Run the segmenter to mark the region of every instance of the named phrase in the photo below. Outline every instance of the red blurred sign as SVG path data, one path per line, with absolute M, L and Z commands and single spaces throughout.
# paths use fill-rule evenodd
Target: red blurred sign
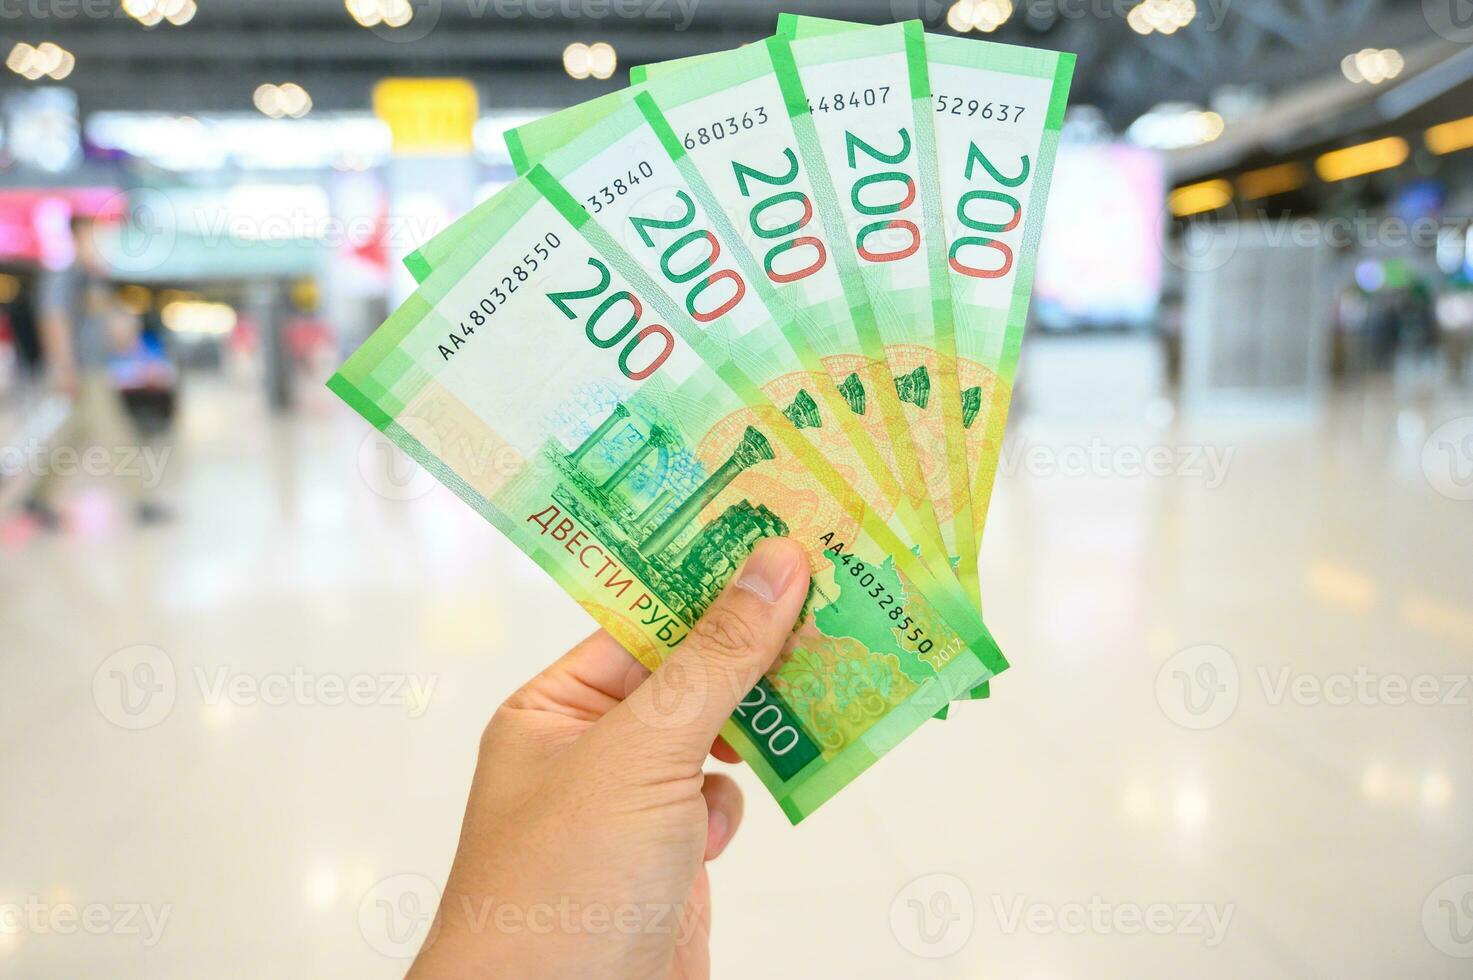
M 121 220 L 126 212 L 126 194 L 117 188 L 109 187 L 80 188 L 0 189 L 0 261 L 19 261 L 36 263 L 52 267 L 63 267 L 71 261 L 72 243 L 69 223 L 74 214 L 94 216 L 104 220 Z

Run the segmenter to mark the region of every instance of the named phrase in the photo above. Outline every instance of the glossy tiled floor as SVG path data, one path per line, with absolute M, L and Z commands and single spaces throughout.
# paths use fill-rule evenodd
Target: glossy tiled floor
M 802 827 L 791 829 L 750 778 L 748 822 L 732 852 L 714 866 L 717 977 L 1469 977 L 1473 961 L 1473 500 L 1473 441 L 1442 423 L 1473 415 L 1473 404 L 1422 388 L 1379 385 L 1336 395 L 1329 412 L 1172 421 L 1168 404 L 1124 398 L 1038 353 L 1028 411 L 1017 423 L 985 544 L 987 615 L 1014 664 L 989 703 L 957 707 L 950 722 L 933 723 Z M 312 391 L 294 418 L 269 422 L 251 394 L 204 382 L 191 388 L 166 483 L 180 520 L 146 535 L 119 526 L 105 487 L 79 487 L 70 535 L 40 538 L 12 520 L 0 536 L 0 974 L 30 977 L 390 977 L 402 974 L 417 893 L 444 878 L 481 724 L 514 685 L 589 629 L 580 610 L 443 489 L 389 476 L 360 422 Z

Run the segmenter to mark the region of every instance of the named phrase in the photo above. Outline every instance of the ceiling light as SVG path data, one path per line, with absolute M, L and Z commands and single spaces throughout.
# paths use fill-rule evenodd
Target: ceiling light
M 1321 179 L 1327 182 L 1333 182 L 1392 168 L 1403 163 L 1409 154 L 1409 147 L 1405 140 L 1399 137 L 1389 137 L 1325 153 L 1315 160 L 1315 169 Z
M 19 42 L 12 49 L 6 60 L 6 66 L 15 73 L 22 74 L 34 63 L 36 52 L 35 48 L 26 42 Z
M 6 66 L 15 73 L 32 81 L 48 76 L 57 81 L 67 78 L 75 68 L 76 59 L 70 52 L 56 44 L 48 41 L 34 47 L 24 42 L 17 43 L 10 52 L 6 60 Z
M 974 30 L 991 33 L 1008 20 L 1014 12 L 1013 0 L 957 0 L 947 11 L 946 23 L 957 33 L 964 33 Z
M 273 84 L 268 83 L 258 86 L 253 95 L 253 101 L 256 108 L 264 114 L 272 118 L 280 118 L 284 111 L 281 106 L 281 100 L 279 87 Z
M 58 81 L 63 80 L 70 76 L 76 65 L 76 61 L 75 57 L 71 52 L 63 50 L 61 60 L 57 67 L 49 73 L 51 78 Z
M 1291 162 L 1243 172 L 1236 180 L 1238 191 L 1244 200 L 1258 200 L 1295 190 L 1303 186 L 1307 179 L 1305 168 L 1300 163 Z
M 1168 205 L 1172 214 L 1177 217 L 1185 217 L 1221 208 L 1231 201 L 1233 192 L 1231 183 L 1224 179 L 1216 179 L 1179 187 L 1168 195 Z
M 42 74 L 48 74 L 60 67 L 63 57 L 63 51 L 57 44 L 48 41 L 38 45 L 35 49 L 34 68 Z
M 166 20 L 176 26 L 181 26 L 191 21 L 197 12 L 196 0 L 122 0 L 122 10 L 145 27 L 154 27 Z
M 182 26 L 190 22 L 199 11 L 195 0 L 186 0 L 175 13 L 166 15 L 166 19 L 174 26 Z
M 269 83 L 257 86 L 253 100 L 257 108 L 275 120 L 291 115 L 293 119 L 300 119 L 312 110 L 312 98 L 301 85 L 289 80 L 289 83 L 278 85 Z
M 380 0 L 380 7 L 385 25 L 392 28 L 403 27 L 413 19 L 413 8 L 408 0 Z
M 413 19 L 414 13 L 410 0 L 344 0 L 345 7 L 352 18 L 362 27 L 371 28 L 382 24 L 391 28 L 399 28 L 405 26 Z
M 976 0 L 971 20 L 971 26 L 980 31 L 989 33 L 995 30 L 1009 19 L 1013 12 L 1013 6 L 1011 0 Z
M 279 85 L 268 83 L 258 86 L 253 95 L 253 101 L 257 109 L 270 118 L 279 119 L 284 117 L 301 118 L 309 113 L 313 104 L 309 94 L 298 84 L 290 82 Z
M 1146 35 L 1156 32 L 1169 35 L 1186 26 L 1195 18 L 1197 12 L 1194 0 L 1144 0 L 1127 13 L 1127 23 L 1137 34 Z
M 1131 124 L 1127 132 L 1130 140 L 1138 145 L 1163 150 L 1181 149 L 1213 141 L 1222 134 L 1226 125 L 1221 115 L 1213 111 L 1202 111 L 1187 103 L 1164 103 L 1157 106 Z
M 1431 152 L 1441 155 L 1473 147 L 1473 115 L 1428 128 L 1424 135 L 1425 144 Z
M 592 68 L 592 56 L 590 47 L 578 41 L 567 46 L 563 53 L 563 66 L 568 75 L 575 79 L 584 79 L 590 76 Z
M 359 25 L 367 28 L 375 26 L 382 21 L 382 15 L 377 0 L 345 0 L 345 6 L 350 15 Z
M 604 42 L 597 42 L 589 47 L 589 70 L 593 77 L 601 80 L 610 78 L 615 72 L 617 65 L 616 52 L 612 46 Z
M 312 108 L 312 101 L 308 93 L 299 84 L 289 82 L 280 86 L 278 90 L 282 108 L 285 113 L 294 118 L 300 118 L 306 115 Z
M 1375 85 L 1398 76 L 1405 66 L 1404 59 L 1397 50 L 1392 48 L 1384 49 L 1367 48 L 1347 55 L 1341 60 L 1341 69 L 1344 76 L 1354 84 L 1367 83 Z

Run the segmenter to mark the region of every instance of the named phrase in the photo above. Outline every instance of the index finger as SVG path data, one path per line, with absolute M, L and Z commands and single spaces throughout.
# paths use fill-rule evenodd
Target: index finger
M 553 711 L 593 719 L 599 718 L 633 692 L 651 673 L 605 630 L 599 629 L 583 640 L 533 678 L 506 701 L 509 706 Z

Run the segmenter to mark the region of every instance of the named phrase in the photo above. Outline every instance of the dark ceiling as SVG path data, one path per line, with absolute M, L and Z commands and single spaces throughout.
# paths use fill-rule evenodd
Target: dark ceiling
M 341 0 L 197 0 L 200 11 L 187 26 L 145 28 L 119 11 L 119 0 L 8 0 L 0 5 L 2 43 L 56 41 L 77 55 L 77 68 L 66 84 L 79 91 L 84 109 L 147 109 L 184 112 L 250 111 L 252 91 L 263 81 L 296 81 L 308 88 L 319 110 L 366 109 L 372 84 L 386 75 L 465 75 L 478 83 L 486 109 L 552 109 L 594 96 L 623 83 L 623 70 L 634 64 L 732 47 L 770 34 L 780 9 L 878 23 L 920 16 L 932 30 L 945 31 L 946 3 L 933 0 L 415 0 L 416 18 L 398 31 L 364 29 L 352 21 Z M 1124 20 L 1136 0 L 1012 0 L 1017 10 L 993 39 L 1074 51 L 1080 56 L 1072 102 L 1097 104 L 1118 129 L 1159 101 L 1205 101 L 1222 86 L 1251 86 L 1270 93 L 1293 83 L 1335 72 L 1345 53 L 1367 46 L 1409 49 L 1436 38 L 1419 2 L 1384 0 L 1199 0 L 1196 21 L 1172 36 L 1138 36 Z M 561 69 L 561 52 L 569 42 L 610 41 L 618 52 L 621 72 L 608 82 L 571 80 Z M 0 90 L 29 84 L 4 71 Z

